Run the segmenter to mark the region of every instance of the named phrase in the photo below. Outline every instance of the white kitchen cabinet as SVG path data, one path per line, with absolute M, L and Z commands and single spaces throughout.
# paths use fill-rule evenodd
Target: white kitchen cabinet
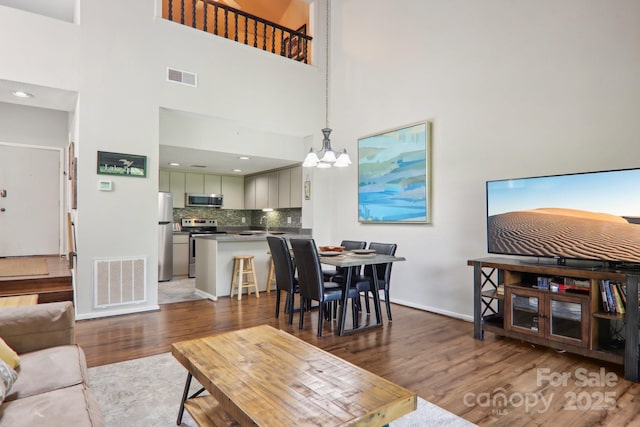
M 170 175 L 169 171 L 163 170 L 159 170 L 159 191 L 164 192 L 170 192 Z
M 302 179 L 302 166 L 297 166 L 290 169 L 290 208 L 302 208 L 302 188 L 303 184 Z
M 256 209 L 256 176 L 246 176 L 244 180 L 244 209 Z
M 185 192 L 187 193 L 200 194 L 204 194 L 204 178 L 203 174 L 191 173 L 185 173 Z
M 204 177 L 204 194 L 223 194 L 221 188 L 221 176 L 217 175 L 213 175 L 205 174 Z
M 170 174 L 170 191 L 173 195 L 173 208 L 185 208 L 185 173 L 172 171 Z
M 302 167 L 294 167 L 276 171 L 245 177 L 245 209 L 281 208 L 302 207 Z
M 224 197 L 223 205 L 223 209 L 245 209 L 245 186 L 244 177 L 240 176 L 221 176 L 221 193 Z
M 278 171 L 267 174 L 268 178 L 268 193 L 267 208 L 278 208 L 279 200 L 278 201 L 279 195 L 279 188 Z
M 278 171 L 278 208 L 290 208 L 291 179 L 291 169 L 284 169 Z
M 189 272 L 189 234 L 173 234 L 173 276 L 187 276 Z
M 302 168 L 299 166 L 278 171 L 278 208 L 298 208 L 302 206 Z
M 259 209 L 268 208 L 269 200 L 269 174 L 261 174 L 255 176 L 255 209 Z

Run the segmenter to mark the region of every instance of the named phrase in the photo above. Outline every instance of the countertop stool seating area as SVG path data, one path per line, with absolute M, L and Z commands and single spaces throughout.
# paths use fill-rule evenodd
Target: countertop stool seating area
M 251 289 L 253 288 L 258 299 L 259 297 L 259 293 L 255 269 L 254 256 L 250 255 L 235 255 L 234 260 L 232 278 L 230 290 L 230 298 L 234 297 L 234 291 L 237 291 L 237 299 L 241 300 L 244 287 L 247 289 L 247 295 L 251 295 Z
M 270 249 L 275 277 L 276 287 L 276 298 L 275 317 L 279 318 L 280 307 L 281 291 L 285 291 L 285 311 L 288 315 L 288 323 L 293 325 L 293 314 L 295 310 L 294 305 L 295 295 L 300 293 L 299 281 L 295 277 L 295 268 L 286 239 L 282 237 L 268 236 L 267 241 Z
M 364 293 L 365 299 L 365 305 L 367 313 L 370 313 L 369 298 L 369 293 L 373 291 L 373 277 L 374 271 L 378 278 L 379 291 L 384 291 L 386 309 L 388 320 L 392 321 L 389 293 L 390 286 L 391 272 L 393 263 L 383 263 L 385 264 L 366 265 L 364 268 L 364 274 L 356 276 L 351 280 L 351 287 L 357 288 L 358 293 Z M 391 243 L 384 243 L 370 242 L 369 249 L 375 250 L 377 254 L 394 256 L 397 249 L 397 244 Z M 360 299 L 358 296 L 358 306 Z
M 304 324 L 304 312 L 309 309 L 310 301 L 314 300 L 319 302 L 317 336 L 321 338 L 326 304 L 336 301 L 341 302 L 343 298 L 342 287 L 325 287 L 325 283 L 318 252 L 314 239 L 290 239 L 291 246 L 293 251 L 298 273 L 298 279 L 300 284 L 301 302 L 301 306 L 299 320 L 299 328 L 303 330 Z M 346 288 L 348 295 L 352 302 L 352 311 L 354 328 L 357 328 L 358 324 L 356 301 L 359 295 L 357 288 Z M 334 285 L 329 282 L 329 286 Z

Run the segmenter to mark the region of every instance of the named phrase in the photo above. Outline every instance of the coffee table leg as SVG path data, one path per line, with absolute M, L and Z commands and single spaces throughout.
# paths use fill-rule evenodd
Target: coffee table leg
M 184 405 L 187 400 L 198 396 L 205 391 L 204 387 L 201 388 L 196 392 L 190 396 L 188 394 L 190 387 L 192 378 L 192 374 L 188 373 L 182 399 L 179 410 L 177 421 L 177 425 L 181 425 L 182 419 L 184 412 Z
M 186 382 L 181 402 L 177 419 L 177 425 L 181 425 L 182 419 L 184 412 L 184 404 L 188 398 L 188 394 L 192 378 L 192 374 L 188 373 Z

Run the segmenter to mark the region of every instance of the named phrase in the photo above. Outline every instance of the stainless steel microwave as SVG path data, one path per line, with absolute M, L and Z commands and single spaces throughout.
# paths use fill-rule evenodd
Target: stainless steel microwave
M 221 208 L 223 205 L 223 195 L 219 194 L 197 194 L 187 193 L 186 196 L 185 205 L 191 207 L 206 207 Z

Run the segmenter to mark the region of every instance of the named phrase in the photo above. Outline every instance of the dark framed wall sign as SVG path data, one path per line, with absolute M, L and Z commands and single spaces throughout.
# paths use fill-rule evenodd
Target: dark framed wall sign
M 127 176 L 146 177 L 146 156 L 98 151 L 97 156 L 97 173 L 101 174 Z
M 358 220 L 362 223 L 430 223 L 431 164 L 431 123 L 425 121 L 367 136 L 358 140 Z

